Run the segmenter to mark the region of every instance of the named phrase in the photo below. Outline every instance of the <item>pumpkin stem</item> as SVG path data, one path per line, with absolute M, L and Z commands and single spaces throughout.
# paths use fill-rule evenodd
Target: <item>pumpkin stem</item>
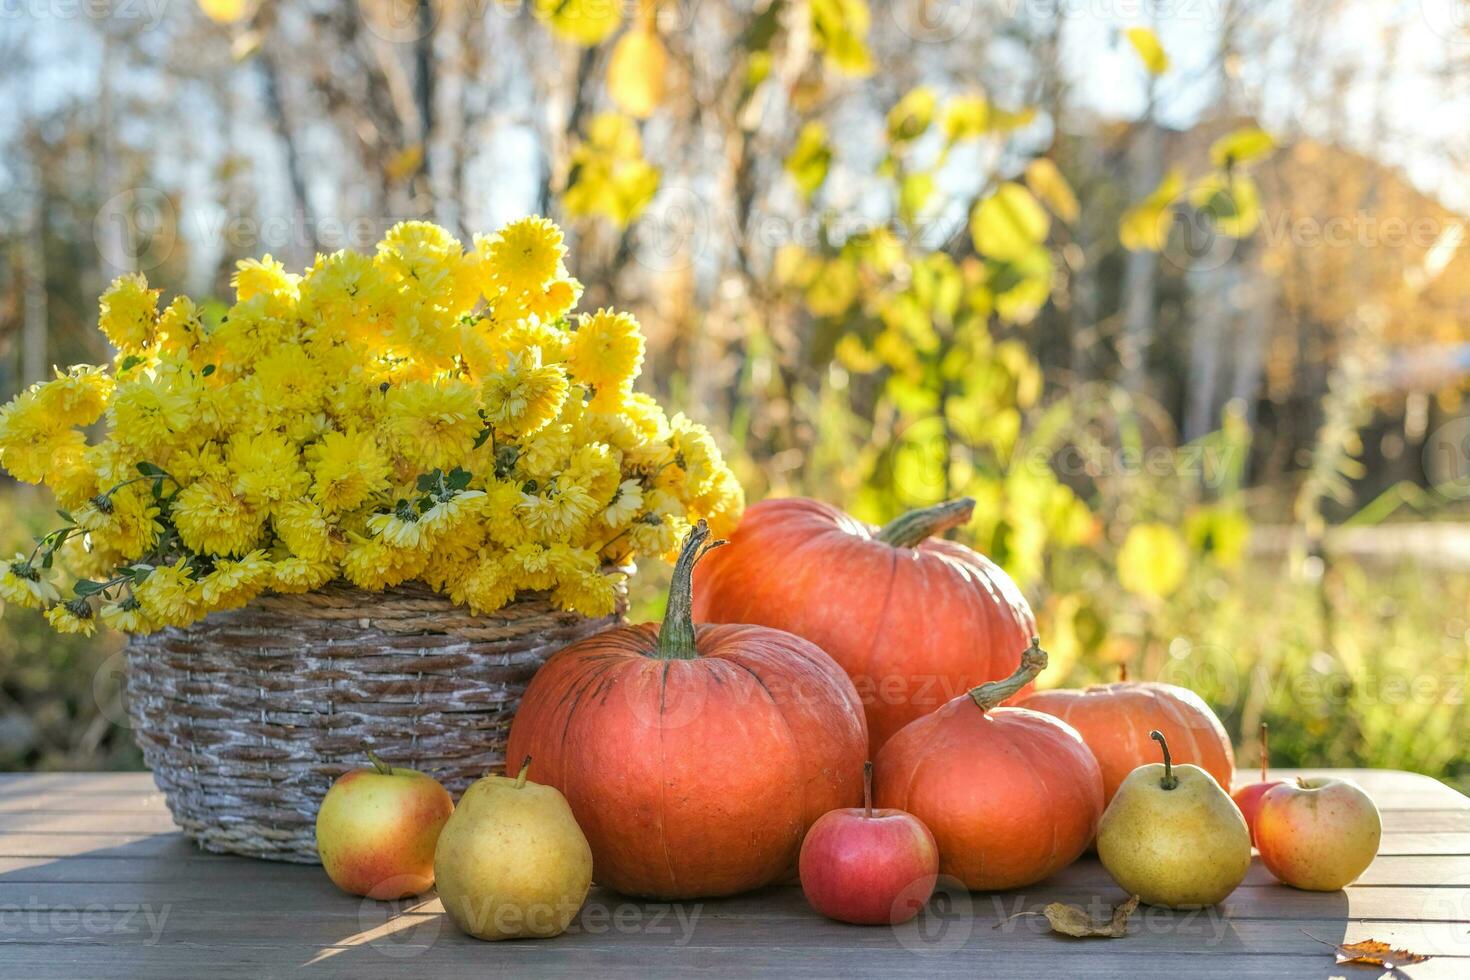
M 528 774 L 532 759 L 531 755 L 527 755 L 524 760 L 515 781 L 515 788 L 523 788 L 528 778 Z
M 366 754 L 377 773 L 381 775 L 392 775 L 393 769 L 371 750 L 366 750 Z
M 702 518 L 691 530 L 685 541 L 675 564 L 669 591 L 666 612 L 660 631 L 654 656 L 660 659 L 693 659 L 698 656 L 692 612 L 692 574 L 695 565 L 707 552 L 724 544 L 724 540 L 708 542 L 710 532 L 706 522 Z
M 876 538 L 896 547 L 914 547 L 929 537 L 968 523 L 973 513 L 976 501 L 972 498 L 965 497 L 905 513 L 886 524 L 875 534 Z
M 1023 652 L 1019 666 L 1009 678 L 979 685 L 968 692 L 971 698 L 982 711 L 991 709 L 1015 694 L 1038 675 L 1048 664 L 1048 654 L 1040 647 L 1038 638 L 1033 637 L 1029 647 Z
M 1178 779 L 1172 773 L 1172 763 L 1171 754 L 1164 735 L 1158 730 L 1150 731 L 1150 737 L 1161 745 L 1163 755 L 1165 771 L 1160 783 L 1161 787 L 1165 790 L 1172 790 L 1178 786 Z
M 1267 773 L 1269 762 L 1268 735 L 1268 727 L 1267 723 L 1263 721 L 1260 726 L 1260 731 L 1261 749 L 1260 756 L 1261 782 L 1267 782 Z
M 872 815 L 872 783 L 873 763 L 867 760 L 864 765 L 864 819 L 871 819 Z

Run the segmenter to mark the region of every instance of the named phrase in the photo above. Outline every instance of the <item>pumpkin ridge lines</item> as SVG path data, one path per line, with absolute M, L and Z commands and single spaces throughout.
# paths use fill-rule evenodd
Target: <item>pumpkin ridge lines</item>
M 667 770 L 665 756 L 665 738 L 668 732 L 663 724 L 664 698 L 668 668 L 672 662 L 665 662 L 660 694 L 659 755 L 659 800 L 658 815 L 660 844 L 669 878 L 671 893 L 677 894 L 679 890 L 667 836 L 666 816 L 667 808 Z

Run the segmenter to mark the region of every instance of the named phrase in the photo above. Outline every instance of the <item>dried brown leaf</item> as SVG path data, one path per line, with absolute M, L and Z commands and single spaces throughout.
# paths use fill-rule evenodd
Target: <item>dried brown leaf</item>
M 1075 937 L 1095 937 L 1118 938 L 1126 936 L 1128 920 L 1139 903 L 1139 896 L 1132 896 L 1125 902 L 1115 907 L 1106 919 L 1097 918 L 1081 907 L 1058 902 L 1048 904 L 1039 912 L 1021 912 L 1002 921 L 1009 921 L 1019 916 L 1042 915 L 1046 917 L 1053 932 Z
M 1423 962 L 1430 957 L 1410 951 L 1392 948 L 1389 944 L 1372 939 L 1343 944 L 1334 943 L 1306 933 L 1310 938 L 1334 949 L 1337 955 L 1336 965 L 1357 964 L 1377 966 L 1390 970 L 1407 965 Z

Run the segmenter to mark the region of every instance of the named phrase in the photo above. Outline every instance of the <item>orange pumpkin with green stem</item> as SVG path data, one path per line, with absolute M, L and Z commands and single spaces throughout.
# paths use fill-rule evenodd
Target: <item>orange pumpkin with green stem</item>
M 878 529 L 827 504 L 804 498 L 764 500 L 748 508 L 729 544 L 700 565 L 695 578 L 695 619 L 702 622 L 753 623 L 789 631 L 815 642 L 846 670 L 863 698 L 873 756 L 898 729 L 976 685 L 1011 674 L 1036 627 L 1033 613 L 1013 581 L 983 555 L 937 535 L 969 522 L 975 502 L 967 498 L 908 513 Z
M 675 567 L 665 622 L 609 630 L 559 651 L 534 675 L 513 723 L 507 751 L 510 758 L 536 757 L 539 780 L 563 792 L 592 849 L 595 881 L 623 893 L 667 899 L 724 896 L 763 886 L 794 873 L 805 831 L 825 812 L 860 803 L 867 736 L 857 691 L 835 662 L 812 643 L 788 633 L 759 626 L 695 625 L 691 617 L 691 576 L 710 535 L 702 520 L 686 540 Z
M 1048 658 L 1034 638 L 1012 677 L 983 684 L 906 726 L 886 744 L 875 762 L 875 800 L 880 807 L 906 810 L 924 823 L 933 834 L 939 849 L 941 873 L 958 878 L 968 889 L 989 891 L 1021 887 L 1048 877 L 1073 862 L 1091 843 L 1104 810 L 1102 779 L 1096 760 L 1075 730 L 1053 716 L 1021 708 L 1000 706 L 1043 670 Z

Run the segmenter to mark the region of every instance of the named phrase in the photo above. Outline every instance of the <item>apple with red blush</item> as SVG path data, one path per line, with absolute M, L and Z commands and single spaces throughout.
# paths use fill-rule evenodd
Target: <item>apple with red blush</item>
M 1268 725 L 1262 721 L 1260 728 L 1260 781 L 1243 786 L 1233 792 L 1232 798 L 1244 817 L 1251 836 L 1252 843 L 1256 844 L 1256 819 L 1262 798 L 1272 788 L 1282 784 L 1282 780 L 1268 780 L 1269 751 L 1268 746 Z
M 817 912 L 834 920 L 862 925 L 897 924 L 914 919 L 934 892 L 938 869 L 938 849 L 932 833 L 916 816 L 902 810 L 872 808 L 872 762 L 864 766 L 864 807 L 832 810 L 820 817 L 808 831 L 800 851 L 799 878 L 806 899 Z
M 1337 891 L 1357 879 L 1374 860 L 1382 837 L 1382 821 L 1374 801 L 1355 783 L 1335 777 L 1301 778 L 1272 787 L 1261 798 L 1256 818 L 1256 845 L 1266 868 L 1283 883 L 1300 889 L 1318 891 Z
M 438 781 L 422 772 L 388 765 L 369 751 L 372 768 L 350 770 L 337 779 L 324 797 L 316 818 L 316 836 L 319 859 L 331 880 L 345 892 L 384 901 L 422 894 L 434 886 L 434 857 L 439 835 L 455 806 L 449 794 Z

